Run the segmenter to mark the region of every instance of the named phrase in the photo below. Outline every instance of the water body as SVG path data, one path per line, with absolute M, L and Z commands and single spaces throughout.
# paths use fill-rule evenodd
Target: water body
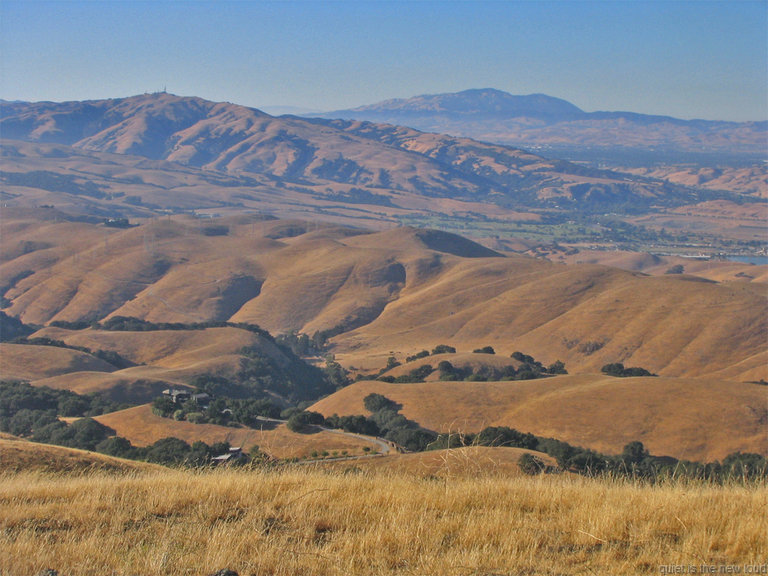
M 768 256 L 728 256 L 727 259 L 731 261 L 751 264 L 760 265 L 768 265 Z

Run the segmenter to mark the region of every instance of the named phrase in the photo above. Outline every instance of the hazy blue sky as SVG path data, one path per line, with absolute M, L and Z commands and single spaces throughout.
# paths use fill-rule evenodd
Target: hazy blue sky
M 585 110 L 625 110 L 690 118 L 741 120 L 768 120 L 768 4 L 767 0 L 693 1 L 417 1 L 181 1 L 153 0 L 72 1 L 2 0 L 0 7 L 0 98 L 30 100 L 75 100 L 119 97 L 160 90 L 259 107 L 280 105 L 329 110 L 371 103 L 390 98 L 491 87 L 517 94 L 544 93 L 568 100 Z

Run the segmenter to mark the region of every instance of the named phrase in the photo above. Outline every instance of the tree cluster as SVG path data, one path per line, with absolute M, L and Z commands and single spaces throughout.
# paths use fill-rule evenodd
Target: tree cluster
M 630 367 L 626 368 L 622 363 L 610 363 L 605 365 L 601 368 L 601 372 L 608 375 L 616 377 L 652 377 L 657 376 L 644 368 L 636 367 Z
M 378 436 L 383 437 L 397 444 L 410 451 L 423 451 L 438 437 L 434 432 L 421 428 L 414 422 L 399 413 L 400 405 L 382 395 L 373 393 L 364 398 L 364 406 L 371 412 L 371 416 L 348 416 L 340 417 L 335 414 L 325 419 L 325 426 L 332 428 L 339 428 L 349 432 Z

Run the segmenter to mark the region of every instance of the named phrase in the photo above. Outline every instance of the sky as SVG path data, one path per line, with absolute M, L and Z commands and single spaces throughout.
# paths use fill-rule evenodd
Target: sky
M 160 91 L 261 108 L 286 107 L 326 111 L 371 104 L 382 100 L 479 88 L 494 88 L 516 94 L 542 93 L 568 100 L 586 111 L 609 110 L 731 121 L 768 120 L 768 0 L 707 0 L 429 1 L 363 0 L 255 1 L 247 0 L 189 1 L 155 0 L 1 0 L 0 5 L 0 98 L 8 100 L 55 101 L 115 98 Z

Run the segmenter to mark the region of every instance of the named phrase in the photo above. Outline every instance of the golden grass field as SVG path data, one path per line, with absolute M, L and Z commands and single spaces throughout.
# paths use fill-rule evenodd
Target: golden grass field
M 516 477 L 525 475 L 518 463 L 521 456 L 527 452 L 540 459 L 548 466 L 556 467 L 556 460 L 545 453 L 519 448 L 507 448 L 476 446 L 461 447 L 461 448 L 434 450 L 412 453 L 392 453 L 382 456 L 352 460 L 323 462 L 321 467 L 333 470 L 405 474 L 423 478 L 442 478 L 446 479 L 491 476 Z
M 518 477 L 492 475 L 440 478 L 381 472 L 341 473 L 303 467 L 278 470 L 239 470 L 139 472 L 119 475 L 94 473 L 71 476 L 29 473 L 0 475 L 0 571 L 5 576 L 32 576 L 47 567 L 68 575 L 205 575 L 228 567 L 242 575 L 324 576 L 455 575 L 573 575 L 658 574 L 662 565 L 764 566 L 768 555 L 768 492 L 764 485 L 715 486 L 679 481 L 654 486 L 619 480 L 598 480 L 566 475 Z

